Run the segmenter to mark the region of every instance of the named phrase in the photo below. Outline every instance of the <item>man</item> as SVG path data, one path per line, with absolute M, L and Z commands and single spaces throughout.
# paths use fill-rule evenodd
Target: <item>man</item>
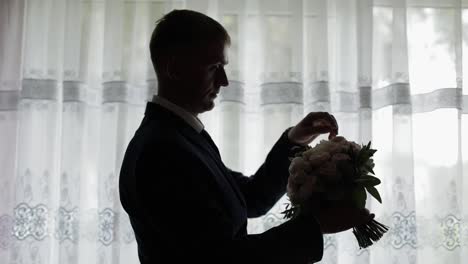
M 309 212 L 261 234 L 248 235 L 246 230 L 247 218 L 262 216 L 284 195 L 288 177 L 289 156 L 292 146 L 305 146 L 321 133 L 329 133 L 332 138 L 338 133 L 338 127 L 334 118 L 327 113 L 310 113 L 298 125 L 285 131 L 270 151 L 264 163 L 253 176 L 247 177 L 224 166 L 216 146 L 197 117 L 201 113 L 213 109 L 215 99 L 221 88 L 228 86 L 228 80 L 223 67 L 227 64 L 226 49 L 230 42 L 229 34 L 218 22 L 200 13 L 187 10 L 176 10 L 165 15 L 158 23 L 153 33 L 150 45 L 151 57 L 158 79 L 158 94 L 147 105 L 144 118 L 129 145 L 124 158 L 120 176 L 120 193 L 122 205 L 129 215 L 136 237 L 140 261 L 144 264 L 151 263 L 302 263 L 321 260 L 323 248 L 322 233 L 343 231 L 368 219 L 369 214 L 341 209 Z M 347 213 L 349 219 L 343 222 L 343 217 L 334 217 L 341 213 Z

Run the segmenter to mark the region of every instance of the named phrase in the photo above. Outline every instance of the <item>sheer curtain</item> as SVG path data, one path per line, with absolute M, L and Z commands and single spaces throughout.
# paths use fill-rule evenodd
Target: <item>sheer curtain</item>
M 326 236 L 323 263 L 466 263 L 468 258 L 468 89 L 463 80 L 468 74 L 468 12 L 465 0 L 245 0 L 241 1 L 215 0 L 160 1 L 140 0 L 43 0 L 2 0 L 0 4 L 0 263 L 137 263 L 136 244 L 128 219 L 119 202 L 117 183 L 122 156 L 128 142 L 142 118 L 145 103 L 157 89 L 148 51 L 149 36 L 157 19 L 174 8 L 194 9 L 212 16 L 227 28 L 233 40 L 229 55 L 228 73 L 230 85 L 222 91 L 214 110 L 201 117 L 220 149 L 224 160 L 231 168 L 249 174 L 254 172 L 282 131 L 297 122 L 309 111 L 330 111 L 337 117 L 342 136 L 363 143 L 372 140 L 376 153 L 376 174 L 384 181 L 379 189 L 383 197 L 383 204 L 369 203 L 378 220 L 392 227 L 381 241 L 369 249 L 359 250 L 351 232 Z M 249 220 L 249 232 L 258 233 L 283 222 L 281 213 L 287 200 L 283 198 L 266 216 Z

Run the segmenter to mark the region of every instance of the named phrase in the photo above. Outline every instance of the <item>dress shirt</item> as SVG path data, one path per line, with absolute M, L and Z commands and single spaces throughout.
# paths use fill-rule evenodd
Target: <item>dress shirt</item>
M 197 131 L 199 134 L 204 128 L 204 126 L 202 122 L 198 118 L 181 107 L 160 96 L 156 95 L 154 95 L 152 101 L 152 102 L 157 104 L 167 109 L 175 114 L 181 118 Z

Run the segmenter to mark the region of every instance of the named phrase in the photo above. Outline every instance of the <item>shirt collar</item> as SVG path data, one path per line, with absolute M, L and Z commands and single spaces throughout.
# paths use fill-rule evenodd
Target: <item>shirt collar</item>
M 192 127 L 199 133 L 204 129 L 204 126 L 202 122 L 194 115 L 190 113 L 181 107 L 175 104 L 164 98 L 157 95 L 154 95 L 152 101 L 152 102 L 157 104 L 167 109 L 175 114 L 181 118 Z

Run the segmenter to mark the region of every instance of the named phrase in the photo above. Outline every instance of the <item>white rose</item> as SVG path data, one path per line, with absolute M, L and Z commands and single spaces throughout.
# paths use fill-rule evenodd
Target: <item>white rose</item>
M 291 177 L 289 181 L 288 180 L 287 189 L 287 195 L 290 199 L 293 204 L 297 204 L 303 202 L 311 196 L 313 192 L 314 192 L 318 189 L 316 188 L 317 176 L 315 175 L 305 175 L 307 176 L 303 179 L 304 181 L 300 183 L 295 182 Z
M 331 141 L 337 143 L 347 142 L 347 141 L 344 137 L 340 136 L 338 136 L 334 137 Z
M 301 157 L 295 157 L 291 162 L 289 168 L 289 172 L 291 175 L 296 173 L 297 172 L 302 170 L 302 171 L 306 169 L 307 167 L 307 162 Z
M 317 180 L 317 176 L 315 175 L 310 175 L 304 183 L 299 187 L 298 194 L 298 198 L 302 201 L 306 201 L 313 193 L 317 191 L 317 184 L 316 186 Z
M 326 152 L 321 152 L 323 153 L 314 153 L 308 156 L 308 160 L 311 167 L 317 167 L 321 165 L 323 163 L 329 160 L 330 156 L 330 154 Z
M 350 144 L 354 151 L 356 151 L 356 152 L 360 150 L 361 148 L 362 147 L 358 144 L 354 142 L 350 142 Z
M 331 161 L 336 163 L 337 161 L 350 160 L 351 160 L 350 156 L 348 154 L 344 153 L 338 153 L 334 154 L 331 158 Z
M 330 161 L 325 163 L 319 168 L 318 169 L 318 173 L 321 178 L 325 182 L 329 184 L 335 184 L 342 180 L 342 176 L 341 172 L 337 169 L 336 163 L 334 161 Z
M 343 144 L 344 144 L 347 142 L 345 141 L 336 142 L 332 141 L 327 141 L 327 144 L 324 145 L 324 149 L 329 153 L 332 155 L 333 154 L 339 152 L 341 152 L 343 148 Z
M 336 162 L 328 161 L 323 164 L 318 168 L 318 172 L 321 176 L 326 177 L 331 177 L 337 174 Z
M 300 185 L 296 184 L 293 183 L 288 181 L 287 188 L 287 196 L 290 198 L 291 202 L 296 203 L 297 199 L 297 192 L 299 188 Z
M 304 156 L 306 160 L 310 160 L 309 156 L 317 154 L 325 153 L 331 153 L 332 150 L 336 148 L 334 143 L 329 141 L 323 140 L 322 141 L 310 149 L 303 153 L 303 157 Z
M 330 152 L 330 150 L 334 145 L 334 143 L 330 141 L 325 140 L 321 140 L 320 143 L 313 147 L 314 148 L 316 152 Z
M 289 175 L 288 181 L 290 181 L 294 183 L 295 184 L 303 184 L 306 180 L 308 176 L 304 170 L 300 170 L 294 173 Z
M 294 181 L 288 180 L 287 189 L 287 195 L 292 203 L 295 204 L 299 203 L 300 200 L 299 195 L 299 189 L 301 185 L 293 182 Z

